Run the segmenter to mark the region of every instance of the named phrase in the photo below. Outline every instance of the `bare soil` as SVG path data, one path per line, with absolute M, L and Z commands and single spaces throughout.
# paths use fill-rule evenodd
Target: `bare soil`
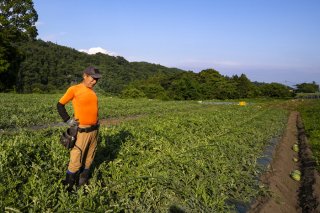
M 269 187 L 270 195 L 269 197 L 260 197 L 257 200 L 248 212 L 253 213 L 281 213 L 320 212 L 320 176 L 315 169 L 315 163 L 312 157 L 312 153 L 310 150 L 299 113 L 294 111 L 290 114 L 286 130 L 280 142 L 276 148 L 270 168 L 261 178 L 261 181 Z M 302 174 L 300 181 L 296 181 L 291 178 L 290 173 L 296 169 L 300 170 Z M 295 143 L 299 143 L 299 152 L 293 151 L 292 147 Z M 293 161 L 294 156 L 298 158 L 298 162 Z

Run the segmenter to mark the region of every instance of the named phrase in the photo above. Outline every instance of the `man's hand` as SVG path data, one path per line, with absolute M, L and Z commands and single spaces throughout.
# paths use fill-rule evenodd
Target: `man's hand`
M 70 118 L 70 119 L 65 122 L 71 127 L 74 127 L 79 125 L 78 119 Z

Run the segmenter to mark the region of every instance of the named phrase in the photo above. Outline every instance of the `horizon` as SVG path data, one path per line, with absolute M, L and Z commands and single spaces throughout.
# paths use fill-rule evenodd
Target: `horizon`
M 305 3 L 297 0 L 267 1 L 257 1 L 251 0 L 240 2 L 234 0 L 220 1 L 201 0 L 197 1 L 172 1 L 165 0 L 151 4 L 145 0 L 138 0 L 134 2 L 122 0 L 113 2 L 73 0 L 66 1 L 58 0 L 54 1 L 34 0 L 34 6 L 39 16 L 37 24 L 38 34 L 37 38 L 88 53 L 101 52 L 105 54 L 125 57 L 129 62 L 140 61 L 196 72 L 207 69 L 215 69 L 222 75 L 228 76 L 245 74 L 252 81 L 269 83 L 275 82 L 291 86 L 303 83 L 320 83 L 320 30 L 318 26 L 320 1 L 312 0 Z

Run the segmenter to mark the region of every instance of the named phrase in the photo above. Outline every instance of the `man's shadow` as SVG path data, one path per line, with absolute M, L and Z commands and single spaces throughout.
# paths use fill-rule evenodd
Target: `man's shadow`
M 98 145 L 93 163 L 92 164 L 92 172 L 99 168 L 100 165 L 105 162 L 107 164 L 109 163 L 108 162 L 112 161 L 117 158 L 117 156 L 121 148 L 122 144 L 123 144 L 127 141 L 133 138 L 133 136 L 129 131 L 125 130 L 121 130 L 121 131 L 115 134 L 111 135 L 100 135 L 99 138 Z

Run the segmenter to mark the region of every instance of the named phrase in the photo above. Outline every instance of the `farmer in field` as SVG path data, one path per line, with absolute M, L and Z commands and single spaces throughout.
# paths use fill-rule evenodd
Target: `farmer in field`
M 71 127 L 77 126 L 76 141 L 74 146 L 70 152 L 70 159 L 67 170 L 65 184 L 68 185 L 68 191 L 72 190 L 73 186 L 76 184 L 80 186 L 85 184 L 88 182 L 89 174 L 89 170 L 95 155 L 97 145 L 98 127 L 99 129 L 98 116 L 98 101 L 97 96 L 93 89 L 101 75 L 97 68 L 90 66 L 83 71 L 83 81 L 79 84 L 69 87 L 64 95 L 62 96 L 57 105 L 57 109 L 59 114 L 63 120 L 65 122 Z M 70 117 L 67 112 L 64 106 L 72 100 L 72 104 L 74 113 L 74 117 Z M 80 182 L 76 182 L 78 176 Z

